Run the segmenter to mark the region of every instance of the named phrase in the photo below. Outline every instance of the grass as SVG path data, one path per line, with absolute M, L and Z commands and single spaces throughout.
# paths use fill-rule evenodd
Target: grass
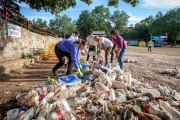
M 172 48 L 168 46 L 163 46 L 165 47 L 156 47 L 152 48 L 152 52 L 150 53 L 155 54 L 167 55 L 172 56 L 180 56 L 180 48 L 178 45 L 175 49 L 174 47 Z M 148 52 L 148 48 L 144 47 L 132 46 L 128 46 L 127 51 L 130 52 L 140 52 L 144 53 Z

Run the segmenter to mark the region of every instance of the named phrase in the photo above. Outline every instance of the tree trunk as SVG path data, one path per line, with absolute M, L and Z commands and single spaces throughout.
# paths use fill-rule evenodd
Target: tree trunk
M 176 46 L 176 40 L 174 40 L 174 46 Z

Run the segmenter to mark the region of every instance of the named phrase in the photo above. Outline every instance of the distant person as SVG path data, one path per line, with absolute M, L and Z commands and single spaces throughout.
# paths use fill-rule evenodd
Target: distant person
M 92 32 L 90 32 L 87 38 L 87 44 L 89 48 L 89 51 L 87 57 L 87 61 L 88 61 L 90 56 L 89 53 L 91 51 L 96 51 L 96 48 L 98 43 L 94 40 L 94 37 Z M 93 60 L 95 61 L 95 56 L 93 56 Z
M 111 50 L 112 50 L 113 44 L 109 39 L 103 37 L 99 38 L 100 37 L 96 36 L 94 38 L 96 42 L 97 42 L 102 46 L 100 50 L 97 51 L 98 55 L 100 53 L 102 49 L 105 51 L 105 66 L 108 62 L 109 64 L 109 59 L 111 58 L 109 58 Z
M 78 40 L 79 32 L 77 30 L 75 33 L 70 36 L 67 40 L 79 41 Z
M 173 47 L 173 43 L 171 43 L 171 47 Z
M 56 64 L 52 71 L 52 75 L 57 75 L 57 69 L 58 69 L 63 66 L 65 62 L 65 57 L 63 56 L 66 56 L 67 57 L 69 62 L 68 63 L 68 68 L 66 74 L 66 75 L 70 75 L 72 70 L 73 64 L 73 62 L 76 69 L 80 76 L 81 78 L 83 75 L 83 70 L 81 65 L 79 61 L 79 54 L 80 50 L 84 50 L 86 47 L 86 41 L 82 41 L 80 38 L 78 41 L 69 40 L 65 40 L 58 42 L 56 46 L 55 47 L 55 53 L 59 60 L 59 63 Z
M 117 58 L 118 56 L 118 61 L 121 69 L 123 70 L 123 59 L 122 59 L 127 49 L 127 46 L 124 40 L 119 34 L 117 30 L 112 30 L 110 33 L 110 34 L 113 38 L 114 41 L 112 51 L 116 48 L 114 47 L 118 47 L 119 49 L 119 50 L 116 55 Z
M 153 41 L 152 43 L 152 38 L 149 42 L 148 49 L 148 53 L 150 49 L 150 53 L 151 52 Z

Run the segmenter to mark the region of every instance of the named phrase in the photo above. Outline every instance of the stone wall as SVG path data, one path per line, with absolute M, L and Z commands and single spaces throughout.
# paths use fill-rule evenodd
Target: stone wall
M 16 37 L 12 37 L 8 36 L 8 32 L 7 23 L 9 22 L 0 19 L 0 62 L 3 62 L 13 60 L 20 58 L 28 53 L 32 53 L 33 50 L 37 51 L 40 50 L 44 50 L 45 42 L 50 42 L 55 43 L 61 40 L 61 38 L 56 38 L 49 36 L 48 37 L 37 34 L 29 31 L 23 28 L 21 28 L 21 38 Z

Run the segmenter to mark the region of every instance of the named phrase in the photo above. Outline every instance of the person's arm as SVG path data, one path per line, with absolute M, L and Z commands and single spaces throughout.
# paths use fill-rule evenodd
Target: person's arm
M 113 45 L 112 52 L 114 50 L 116 46 L 115 41 L 115 39 L 113 39 L 114 43 L 113 41 Z
M 123 43 L 124 41 L 122 37 L 118 36 L 117 39 L 119 50 L 120 51 L 123 47 Z
M 79 59 L 78 56 L 79 58 L 78 52 L 79 54 L 78 48 L 77 50 L 76 46 L 72 46 L 74 47 L 71 47 L 71 50 L 72 60 L 76 69 L 79 69 Z

